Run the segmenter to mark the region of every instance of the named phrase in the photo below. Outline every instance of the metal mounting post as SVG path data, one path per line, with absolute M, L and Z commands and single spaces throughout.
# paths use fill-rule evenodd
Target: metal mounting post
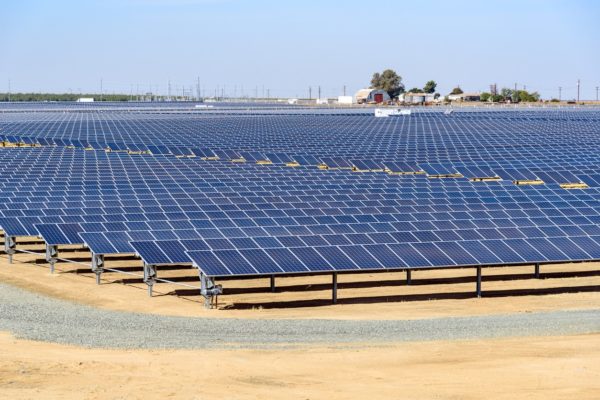
M 55 269 L 55 263 L 57 262 L 58 252 L 58 246 L 54 245 L 46 245 L 46 260 L 50 265 L 50 270 L 51 274 L 53 274 Z
M 16 237 L 6 236 L 6 232 L 5 234 L 5 251 L 9 258 L 9 263 L 12 264 L 13 262 L 13 255 L 15 254 L 16 250 Z
M 335 271 L 332 275 L 332 303 L 335 304 L 337 303 L 337 274 Z
M 222 294 L 222 285 L 216 285 L 212 279 L 203 274 L 199 268 L 198 271 L 201 283 L 200 293 L 205 299 L 204 304 L 205 308 L 209 309 L 213 308 L 213 299 L 216 300 L 218 295 Z
M 101 282 L 101 276 L 103 272 L 104 260 L 104 256 L 105 255 L 92 253 L 92 271 L 95 273 L 96 277 L 96 283 L 99 285 Z
M 411 285 L 411 273 L 412 271 L 408 269 L 406 271 L 406 280 L 407 286 L 410 285 Z
M 144 277 L 143 279 L 146 284 L 147 284 L 148 288 L 148 296 L 152 298 L 153 290 L 153 285 L 155 284 L 157 275 L 156 266 L 144 263 L 143 266 L 144 273 Z
M 534 273 L 534 278 L 536 279 L 540 279 L 540 264 L 538 263 L 535 264 Z
M 480 298 L 482 293 L 481 286 L 482 281 L 482 277 L 481 266 L 477 266 L 476 268 L 477 272 L 476 287 L 476 294 L 478 298 Z
M 276 276 L 272 275 L 270 277 L 270 289 L 272 293 L 275 293 L 276 289 L 275 284 L 275 277 Z

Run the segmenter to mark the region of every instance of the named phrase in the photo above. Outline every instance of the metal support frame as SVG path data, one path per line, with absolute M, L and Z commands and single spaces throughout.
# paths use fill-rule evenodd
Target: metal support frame
M 16 237 L 6 236 L 6 232 L 5 234 L 4 241 L 4 249 L 6 254 L 7 254 L 9 259 L 9 263 L 12 264 L 13 262 L 13 256 L 16 252 Z
M 143 265 L 144 276 L 143 281 L 147 284 L 148 288 L 148 296 L 152 298 L 153 291 L 153 287 L 156 282 L 157 273 L 156 266 L 154 265 L 148 264 L 144 262 Z
M 536 263 L 534 267 L 534 278 L 536 279 L 540 279 L 540 264 L 538 263 Z
M 214 306 L 216 306 L 218 299 L 218 295 L 222 294 L 222 285 L 215 284 L 214 279 L 207 276 L 198 268 L 199 277 L 201 282 L 201 287 L 200 291 L 201 295 L 205 298 L 204 304 L 205 308 L 209 309 L 213 308 L 213 299 L 214 301 Z
M 406 271 L 406 282 L 407 286 L 410 285 L 411 285 L 411 279 L 412 281 L 411 273 L 412 271 L 408 269 Z
M 476 269 L 477 273 L 476 284 L 476 295 L 479 299 L 481 297 L 482 293 L 481 287 L 482 285 L 482 270 L 481 266 L 477 266 Z
M 50 272 L 54 274 L 55 267 L 58 257 L 58 246 L 56 245 L 46 245 L 46 260 L 50 265 Z
M 91 267 L 96 276 L 96 283 L 99 285 L 101 282 L 101 276 L 104 271 L 104 255 L 100 254 L 92 253 L 92 263 Z
M 271 275 L 270 278 L 270 291 L 273 293 L 275 293 L 276 289 L 275 282 L 275 275 Z
M 335 304 L 337 303 L 337 272 L 334 272 L 332 275 L 332 303 Z

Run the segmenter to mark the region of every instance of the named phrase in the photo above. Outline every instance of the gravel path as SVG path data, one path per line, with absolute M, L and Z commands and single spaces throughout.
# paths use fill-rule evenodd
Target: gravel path
M 380 344 L 385 342 L 489 338 L 512 336 L 535 336 L 573 334 L 600 332 L 600 309 L 471 317 L 461 317 L 398 321 L 300 320 L 210 319 L 161 316 L 103 310 L 42 296 L 0 283 L 0 331 L 9 331 L 19 338 L 94 347 L 121 348 L 212 348 L 235 347 L 267 347 L 275 345 L 299 345 L 308 343 L 341 344 L 363 343 Z

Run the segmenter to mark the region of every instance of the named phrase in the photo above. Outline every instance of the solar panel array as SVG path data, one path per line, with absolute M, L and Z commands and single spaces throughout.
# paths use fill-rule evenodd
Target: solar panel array
M 0 114 L 0 139 L 6 147 L 0 149 L 0 225 L 6 237 L 39 236 L 50 246 L 85 244 L 96 255 L 136 253 L 149 265 L 195 264 L 207 277 L 253 275 L 564 262 L 600 259 L 600 140 L 600 112 L 585 110 L 538 110 L 443 112 L 423 111 L 407 116 L 376 118 L 363 111 L 266 110 L 250 112 L 231 109 L 207 113 L 128 111 L 13 112 Z

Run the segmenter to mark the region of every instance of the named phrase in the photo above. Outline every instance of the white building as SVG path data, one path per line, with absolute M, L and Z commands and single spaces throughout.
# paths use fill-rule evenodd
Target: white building
M 411 92 L 404 94 L 404 98 L 403 101 L 406 103 L 413 104 L 417 104 L 430 103 L 435 101 L 435 95 L 432 93 L 414 93 Z
M 89 103 L 94 102 L 94 98 L 78 98 L 76 101 L 76 102 Z
M 338 96 L 338 104 L 352 104 L 353 102 L 353 97 L 351 96 Z

